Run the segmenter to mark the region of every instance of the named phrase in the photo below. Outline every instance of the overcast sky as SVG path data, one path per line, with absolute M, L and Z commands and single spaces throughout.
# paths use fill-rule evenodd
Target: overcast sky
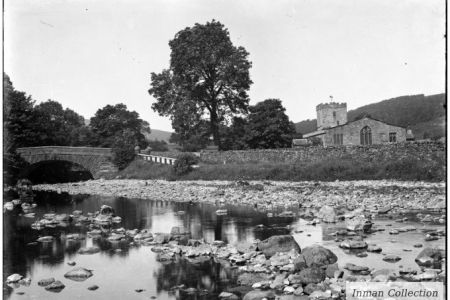
M 170 119 L 160 117 L 150 109 L 154 100 L 148 93 L 151 72 L 158 72 L 169 66 L 170 49 L 168 43 L 178 32 L 186 27 L 216 19 L 228 28 L 234 45 L 245 47 L 250 54 L 252 85 L 250 91 L 251 104 L 270 98 L 281 98 L 291 120 L 295 122 L 316 117 L 315 105 L 329 101 L 332 94 L 335 101 L 347 102 L 349 109 L 401 95 L 443 93 L 445 88 L 445 0 L 431 0 L 244 0 L 88 0 L 5 0 L 4 29 L 4 68 L 16 88 L 29 94 L 38 102 L 52 98 L 89 119 L 97 110 L 108 104 L 125 103 L 129 109 L 137 111 L 154 129 L 171 130 Z

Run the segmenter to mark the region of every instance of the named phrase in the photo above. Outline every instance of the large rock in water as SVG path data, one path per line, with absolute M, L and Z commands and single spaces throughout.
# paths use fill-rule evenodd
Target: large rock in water
M 287 252 L 293 249 L 299 253 L 302 251 L 300 247 L 295 240 L 292 235 L 277 235 L 269 238 L 258 243 L 258 250 L 263 252 L 266 257 L 271 257 L 277 252 Z
M 441 267 L 442 261 L 442 260 L 445 256 L 445 251 L 441 249 L 427 247 L 422 250 L 418 255 L 415 260 L 416 263 L 420 266 L 439 268 Z
M 317 215 L 318 218 L 322 219 L 322 221 L 328 223 L 332 223 L 336 222 L 337 218 L 337 216 L 334 208 L 330 206 L 326 205 L 319 210 L 319 211 Z
M 294 261 L 296 271 L 297 270 L 301 270 L 307 267 L 319 267 L 336 263 L 338 259 L 336 255 L 330 250 L 324 247 L 317 245 L 312 245 L 314 246 L 307 247 L 303 249 L 301 254 Z
M 361 231 L 368 232 L 371 228 L 373 223 L 369 220 L 363 215 L 360 215 L 346 220 L 346 226 L 347 230 L 354 231 Z
M 78 268 L 75 268 L 65 274 L 64 275 L 65 278 L 68 278 L 75 281 L 83 281 L 92 276 L 94 276 L 93 275 L 92 271 L 81 267 L 76 267 Z

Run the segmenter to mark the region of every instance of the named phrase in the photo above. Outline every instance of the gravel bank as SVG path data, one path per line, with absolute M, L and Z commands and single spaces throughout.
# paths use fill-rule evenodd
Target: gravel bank
M 205 202 L 225 204 L 238 204 L 257 205 L 259 209 L 264 210 L 282 206 L 300 205 L 304 207 L 320 207 L 324 205 L 338 206 L 343 205 L 354 207 L 395 207 L 399 209 L 440 209 L 445 208 L 445 183 L 413 182 L 384 180 L 376 181 L 306 182 L 253 181 L 249 182 L 213 181 L 177 181 L 151 180 L 93 180 L 84 182 L 57 184 L 43 184 L 32 186 L 35 191 L 49 191 L 66 192 L 70 194 L 87 194 L 170 201 L 189 202 Z

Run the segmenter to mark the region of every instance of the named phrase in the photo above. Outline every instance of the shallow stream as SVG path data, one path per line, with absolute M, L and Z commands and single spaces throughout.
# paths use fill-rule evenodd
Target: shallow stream
M 90 229 L 71 223 L 41 230 L 32 229 L 31 224 L 46 213 L 69 214 L 78 209 L 85 213 L 98 211 L 103 204 L 114 207 L 116 215 L 122 217 L 122 222 L 114 226 L 129 229 L 149 229 L 152 233 L 161 232 L 169 233 L 173 226 L 183 226 L 190 230 L 193 239 L 204 239 L 207 243 L 218 239 L 234 245 L 247 241 L 262 240 L 276 234 L 292 234 L 302 248 L 314 244 L 319 244 L 332 250 L 338 257 L 338 263 L 341 268 L 348 262 L 377 269 L 387 268 L 398 271 L 402 268 L 420 269 L 413 260 L 423 248 L 414 248 L 413 244 L 444 248 L 445 242 L 443 238 L 425 243 L 423 229 L 445 230 L 445 226 L 433 223 L 421 223 L 415 218 L 416 212 L 400 216 L 409 220 L 400 224 L 389 218 L 374 218 L 374 227 L 386 229 L 366 236 L 365 241 L 369 244 L 373 243 L 382 248 L 382 253 L 368 253 L 368 257 L 357 257 L 356 253 L 339 248 L 332 233 L 345 228 L 345 223 L 308 225 L 306 221 L 297 216 L 302 211 L 297 208 L 288 208 L 294 213 L 294 217 L 276 217 L 287 208 L 273 209 L 274 218 L 249 206 L 217 206 L 212 204 L 188 203 L 81 195 L 73 196 L 62 194 L 40 192 L 35 199 L 38 205 L 34 210 L 36 218 L 26 218 L 17 210 L 4 212 L 3 242 L 4 258 L 3 283 L 8 275 L 18 273 L 32 279 L 30 286 L 10 287 L 4 283 L 4 298 L 9 299 L 149 299 L 216 299 L 220 292 L 236 285 L 237 268 L 228 264 L 222 265 L 212 260 L 198 259 L 190 261 L 184 259 L 166 263 L 156 261 L 157 254 L 151 251 L 152 246 L 110 242 L 105 239 L 93 239 L 88 236 L 82 241 L 67 241 L 64 236 L 71 233 L 85 233 Z M 66 263 L 74 261 L 76 265 L 93 270 L 94 275 L 81 283 L 64 278 L 64 274 L 73 268 Z M 51 277 L 61 281 L 67 286 L 57 294 L 38 286 L 37 281 Z M 90 255 L 76 254 L 79 248 L 93 245 L 100 247 L 102 252 Z M 188 295 L 174 287 L 182 284 L 205 292 Z M 404 227 L 409 225 L 415 226 L 418 230 L 389 235 L 391 229 Z M 390 263 L 382 260 L 384 254 L 395 254 L 402 258 L 398 263 Z M 51 235 L 58 238 L 49 243 L 33 243 L 41 236 Z M 219 216 L 215 213 L 219 208 L 228 210 L 227 215 Z M 97 284 L 100 288 L 92 292 L 86 288 Z M 135 291 L 143 288 L 142 292 Z

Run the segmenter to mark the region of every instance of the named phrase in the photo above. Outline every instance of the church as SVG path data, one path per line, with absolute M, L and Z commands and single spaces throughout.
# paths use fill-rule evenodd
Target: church
M 349 122 L 347 119 L 347 103 L 342 103 L 331 102 L 317 105 L 316 109 L 317 113 L 317 130 L 302 136 L 306 139 L 319 138 L 324 146 L 345 145 L 366 145 L 405 142 L 407 139 L 407 132 L 406 128 L 390 124 L 376 119 L 369 116 L 363 116 L 362 118 Z

